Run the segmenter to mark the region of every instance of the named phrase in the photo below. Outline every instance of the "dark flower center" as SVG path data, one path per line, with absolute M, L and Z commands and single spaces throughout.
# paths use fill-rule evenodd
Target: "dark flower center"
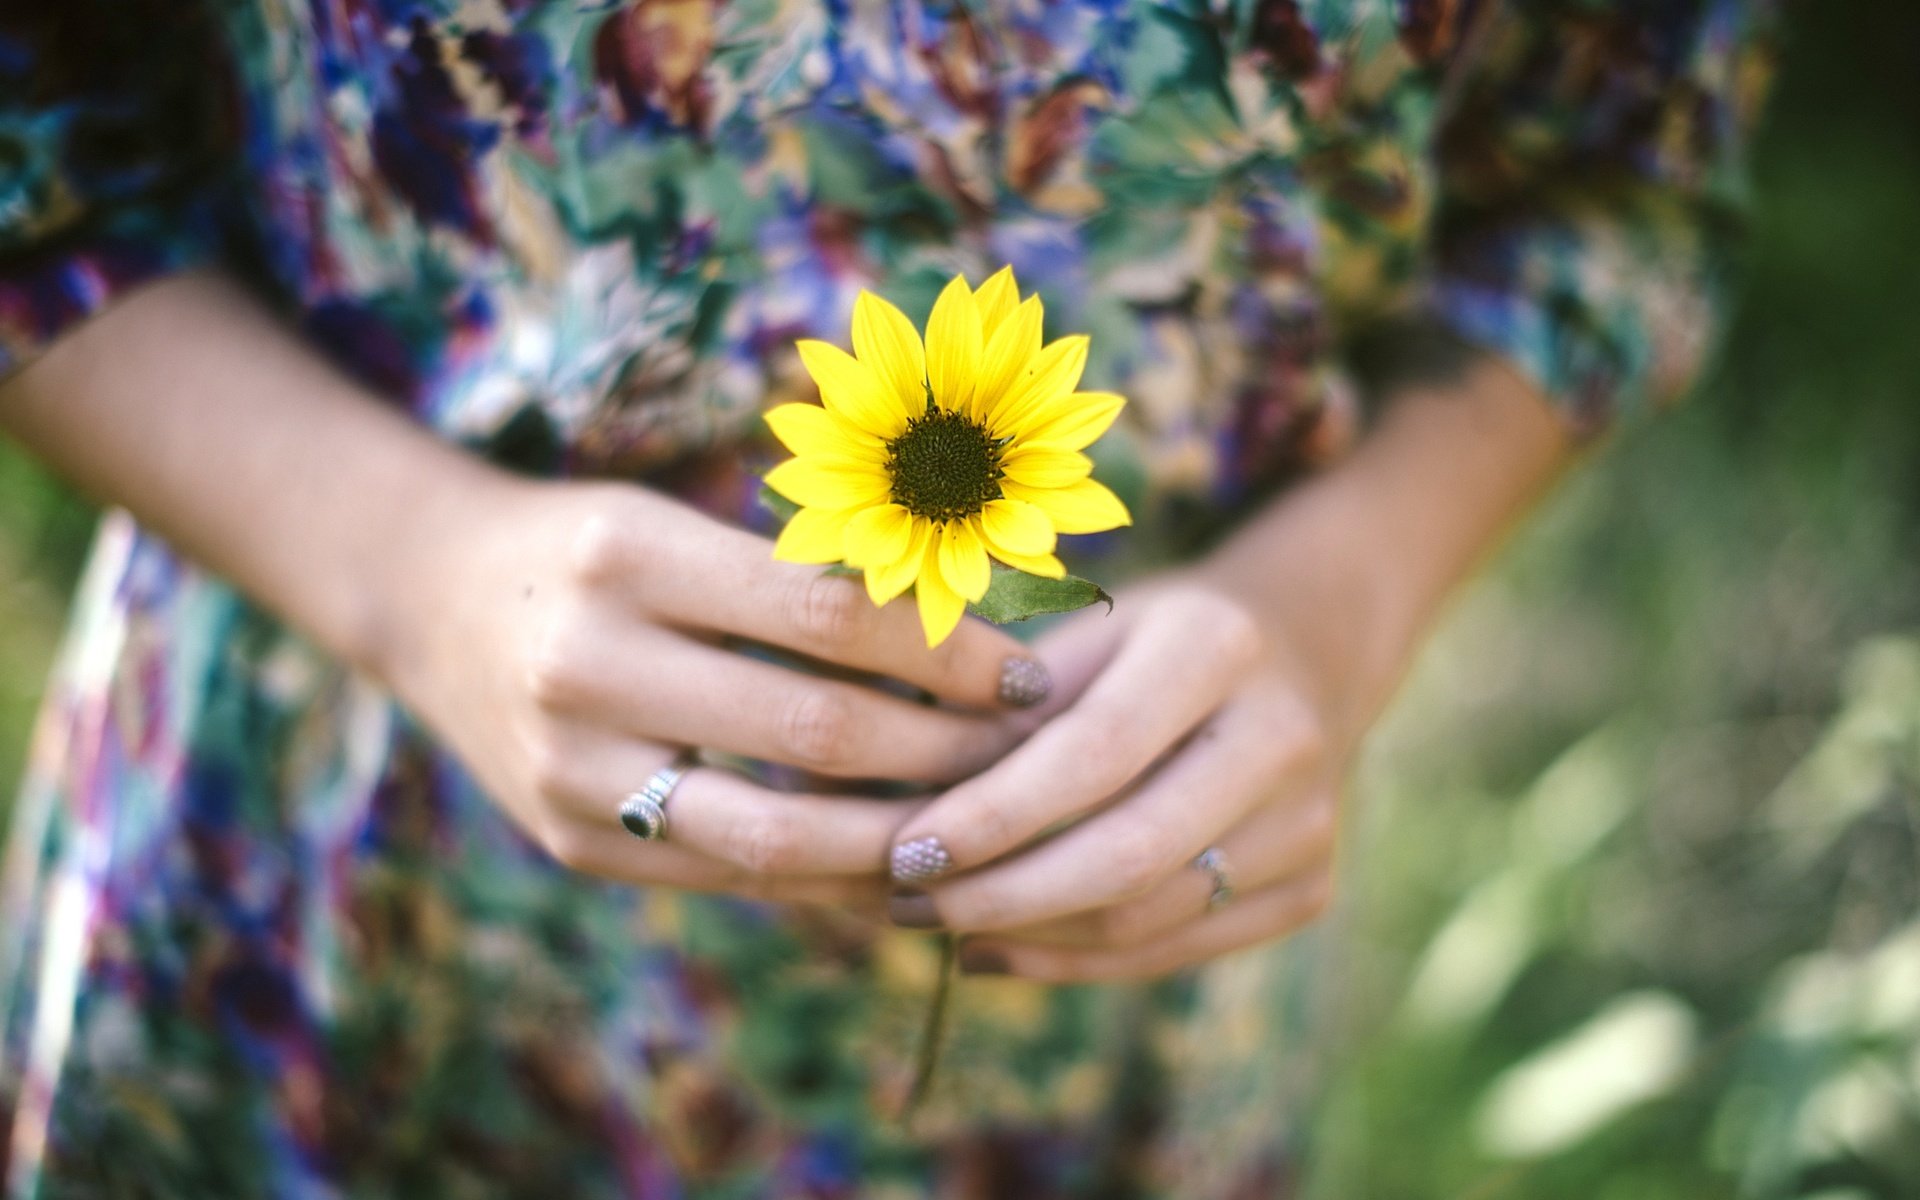
M 910 421 L 906 430 L 887 444 L 893 501 L 916 515 L 938 523 L 960 519 L 979 513 L 987 503 L 1001 496 L 1001 452 L 1005 442 L 996 442 L 985 429 L 965 416 L 938 408 L 930 402 L 924 414 Z

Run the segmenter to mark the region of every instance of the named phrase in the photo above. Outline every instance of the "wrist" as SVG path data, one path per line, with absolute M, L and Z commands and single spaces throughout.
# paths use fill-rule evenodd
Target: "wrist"
M 456 629 L 473 609 L 482 568 L 504 558 L 500 534 L 509 527 L 512 514 L 538 484 L 500 470 L 450 445 L 428 444 L 401 503 L 398 499 L 363 543 L 368 547 L 360 584 L 351 588 L 340 653 L 350 664 L 410 701 L 458 636 Z
M 1258 528 L 1228 542 L 1196 568 L 1204 581 L 1237 599 L 1258 621 L 1271 647 L 1297 681 L 1311 692 L 1324 721 L 1336 736 L 1357 739 L 1393 691 L 1431 614 L 1409 576 L 1407 560 L 1393 547 L 1393 531 L 1370 496 L 1332 474 L 1310 482 L 1263 517 Z
M 1495 360 L 1484 359 L 1455 379 L 1401 392 L 1354 454 L 1276 502 L 1211 556 L 1201 570 L 1248 605 L 1270 631 L 1324 686 L 1327 713 L 1359 730 L 1384 707 L 1428 628 L 1453 592 L 1571 459 L 1571 444 L 1563 423 L 1519 375 Z

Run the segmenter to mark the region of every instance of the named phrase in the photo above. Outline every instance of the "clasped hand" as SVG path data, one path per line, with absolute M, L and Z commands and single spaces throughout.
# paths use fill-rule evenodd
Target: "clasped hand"
M 1121 595 L 1115 611 L 1084 610 L 1034 647 L 1062 684 L 1038 727 L 1003 759 L 943 792 L 901 827 L 897 845 L 936 839 L 953 867 L 920 892 L 897 895 L 890 908 L 896 923 L 964 932 L 962 968 L 1060 982 L 1154 977 L 1288 934 L 1319 915 L 1329 901 L 1342 759 L 1303 672 L 1244 603 L 1200 573 L 1175 573 Z M 1216 877 L 1193 861 L 1208 848 L 1220 851 L 1234 893 L 1216 898 Z
M 617 485 L 519 483 L 432 607 L 444 614 L 395 673 L 394 684 L 531 838 L 566 867 L 610 879 L 891 913 L 896 923 L 966 932 L 965 965 L 1051 981 L 1151 977 L 1289 932 L 1326 905 L 1340 767 L 1313 698 L 1270 631 L 1225 589 L 1175 574 L 1064 621 L 1030 650 L 1000 630 L 970 619 L 941 647 L 928 651 L 909 603 L 873 608 L 857 581 L 771 560 L 768 543 L 656 494 Z M 692 771 L 672 796 L 667 840 L 645 843 L 624 833 L 615 815 L 623 797 L 686 745 L 786 765 L 819 784 L 809 792 L 777 790 L 717 766 Z M 894 849 L 936 838 L 952 869 L 909 890 L 885 874 Z M 836 794 L 830 780 L 892 779 L 943 788 L 914 801 Z M 1214 879 L 1191 863 L 1208 846 L 1224 851 L 1237 896 L 1210 911 Z M 1034 655 L 1056 680 L 1052 695 L 1030 711 L 1014 705 L 1033 700 Z M 773 647 L 808 663 L 802 670 L 740 652 L 741 641 Z M 938 702 L 921 705 L 874 684 L 885 677 L 922 689 Z

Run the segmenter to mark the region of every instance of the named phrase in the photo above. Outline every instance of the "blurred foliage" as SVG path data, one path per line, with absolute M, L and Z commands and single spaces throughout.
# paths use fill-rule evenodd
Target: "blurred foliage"
M 1920 339 L 1908 298 L 1920 270 L 1920 9 L 1902 2 L 1806 5 L 1757 165 L 1759 207 L 1745 297 L 1717 371 L 1691 405 L 1631 431 L 1561 491 L 1454 611 L 1374 744 L 1352 795 L 1345 908 L 1326 940 L 1316 1074 L 1303 1080 L 1308 1195 L 1325 1200 L 1887 1198 L 1920 1196 L 1920 468 Z M 0 778 L 13 778 L 91 517 L 34 468 L 0 448 Z
M 1322 1076 L 1307 1083 L 1307 1195 L 1328 1200 L 1791 1197 L 1920 1198 L 1920 344 L 1910 299 L 1920 262 L 1920 9 L 1905 4 L 1805 5 L 1757 162 L 1757 216 L 1744 299 L 1717 370 L 1690 406 L 1630 431 L 1552 500 L 1452 614 L 1375 743 L 1351 798 L 1346 914 L 1325 958 Z
M 11 805 L 14 781 L 20 777 L 28 732 L 52 660 L 63 618 L 62 609 L 81 567 L 94 515 L 81 501 L 57 486 L 45 472 L 0 440 L 0 830 Z

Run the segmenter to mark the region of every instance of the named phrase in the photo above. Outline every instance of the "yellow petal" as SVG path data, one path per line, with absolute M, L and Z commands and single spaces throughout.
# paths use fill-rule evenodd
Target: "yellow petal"
M 856 299 L 853 317 L 853 341 L 857 357 L 880 377 L 895 405 L 907 419 L 924 413 L 926 398 L 926 360 L 920 336 L 913 324 L 899 309 L 883 298 L 863 289 Z
M 979 369 L 983 348 L 979 313 L 964 278 L 956 275 L 937 298 L 928 320 L 926 346 L 928 380 L 936 403 L 948 411 L 965 411 L 972 394 L 974 378 Z
M 818 405 L 797 402 L 780 405 L 763 413 L 765 421 L 778 440 L 795 455 L 823 455 L 885 462 L 886 451 L 883 443 Z
M 1040 301 L 1037 296 L 1028 298 L 1000 325 L 986 343 L 970 412 L 979 417 L 992 412 L 1009 389 L 1019 382 L 1040 351 L 1043 315 Z
M 1053 550 L 1057 540 L 1055 530 L 1043 511 L 1033 504 L 1003 497 L 988 503 L 983 510 L 980 519 L 988 550 L 1004 561 L 1007 556 L 1031 556 L 1047 554 Z
M 907 418 L 894 398 L 889 385 L 877 374 L 851 355 L 831 344 L 811 339 L 801 339 L 796 345 L 806 369 L 819 388 L 824 403 L 834 414 L 874 436 L 886 440 L 896 436 L 904 429 Z
M 773 553 L 775 560 L 794 563 L 827 564 L 842 562 L 844 539 L 851 512 L 802 507 L 788 522 L 777 539 Z
M 1027 573 L 1053 579 L 1063 578 L 1066 574 L 1064 564 L 1053 553 L 1035 556 L 997 556 L 1008 566 Z
M 1009 264 L 993 274 L 974 293 L 975 303 L 980 315 L 983 339 L 990 341 L 1001 321 L 1013 312 L 1020 301 L 1017 283 Z
M 865 581 L 869 597 L 876 606 L 883 606 L 900 595 L 909 587 L 914 585 L 921 572 L 926 559 L 926 548 L 932 533 L 932 526 L 923 520 L 912 519 L 909 544 L 905 552 L 889 563 L 869 563 L 865 569 Z
M 1125 397 L 1109 392 L 1076 392 L 1035 404 L 1016 422 L 1017 428 L 1011 431 L 1016 440 L 1042 442 L 1074 450 L 1084 449 L 1107 431 L 1126 403 Z
M 1085 478 L 1090 474 L 1093 464 L 1087 456 L 1076 451 L 1045 444 L 1031 444 L 1021 443 L 1009 450 L 1002 461 L 1006 479 L 1035 488 L 1061 488 Z
M 1131 518 L 1122 502 L 1106 487 L 1089 477 L 1061 488 L 1029 487 L 1010 480 L 1003 483 L 1003 490 L 1009 497 L 1027 501 L 1041 508 L 1061 534 L 1095 533 L 1130 524 Z
M 909 550 L 913 528 L 912 518 L 906 509 L 896 504 L 883 504 L 856 511 L 848 523 L 845 537 L 846 561 L 857 568 L 896 563 Z
M 928 647 L 936 647 L 950 635 L 963 616 L 966 601 L 942 577 L 937 561 L 941 538 L 935 537 L 929 540 L 915 588 L 919 612 Z
M 810 456 L 788 460 L 775 466 L 765 477 L 766 486 L 802 507 L 818 507 L 830 510 L 844 510 L 882 502 L 890 497 L 891 483 L 882 466 L 855 460 Z
M 970 521 L 951 521 L 943 529 L 939 549 L 940 573 L 948 584 L 967 601 L 977 601 L 984 596 L 991 581 L 991 569 L 985 548 L 976 529 Z
M 992 433 L 997 437 L 1009 436 L 1015 426 L 1033 406 L 1051 398 L 1072 393 L 1077 387 L 1087 360 L 1089 340 L 1085 335 L 1068 335 L 1047 345 L 1030 361 L 1030 372 L 1013 386 L 987 416 Z

